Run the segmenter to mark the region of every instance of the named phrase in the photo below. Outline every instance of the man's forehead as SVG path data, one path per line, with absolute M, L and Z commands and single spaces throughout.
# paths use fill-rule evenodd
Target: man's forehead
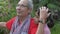
M 26 3 L 27 5 L 28 1 L 29 0 L 21 0 L 17 3 L 19 4 L 22 3 Z

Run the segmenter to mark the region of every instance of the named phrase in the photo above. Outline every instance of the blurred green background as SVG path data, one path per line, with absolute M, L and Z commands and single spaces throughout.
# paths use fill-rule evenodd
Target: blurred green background
M 6 22 L 13 17 L 16 16 L 16 9 L 15 9 L 17 4 L 19 0 L 0 0 L 0 22 Z M 35 11 L 39 6 L 43 6 L 43 5 L 47 4 L 48 8 L 52 10 L 54 12 L 56 10 L 57 10 L 59 15 L 60 15 L 59 11 L 60 13 L 60 0 L 33 0 L 34 6 L 34 8 L 31 14 L 33 18 L 35 15 Z M 51 34 L 60 34 L 60 22 L 57 20 L 55 20 L 55 24 L 53 28 L 51 28 Z M 7 34 L 9 34 L 4 32 L 9 32 L 6 28 L 2 27 L 0 27 L 0 34 L 5 34 L 3 33 Z M 60 19 L 60 16 L 59 17 Z

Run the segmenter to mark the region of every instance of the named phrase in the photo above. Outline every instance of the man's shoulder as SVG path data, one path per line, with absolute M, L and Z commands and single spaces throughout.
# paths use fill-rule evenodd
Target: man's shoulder
M 34 18 L 31 18 L 30 25 L 30 26 L 35 27 L 33 26 L 37 27 L 38 24 L 35 23 Z
M 14 17 L 9 20 L 6 22 L 11 22 L 15 20 L 16 17 Z
M 31 18 L 30 22 L 32 23 L 30 24 L 34 24 L 34 18 Z
M 6 22 L 6 26 L 10 31 L 11 29 L 12 23 L 13 23 L 16 17 L 11 18 L 9 21 Z
M 31 18 L 31 22 L 34 22 L 34 18 Z

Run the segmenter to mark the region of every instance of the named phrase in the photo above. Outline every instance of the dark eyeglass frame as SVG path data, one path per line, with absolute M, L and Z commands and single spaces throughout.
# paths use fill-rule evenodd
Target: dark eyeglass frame
M 22 5 L 24 4 L 20 5 L 19 4 L 16 6 L 23 7 L 27 7 L 28 9 L 28 6 L 26 5 Z

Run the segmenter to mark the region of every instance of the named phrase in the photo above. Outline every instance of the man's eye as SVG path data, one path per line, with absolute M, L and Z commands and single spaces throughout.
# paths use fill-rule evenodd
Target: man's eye
M 28 6 L 22 5 L 16 5 L 22 7 L 26 7 Z
M 22 7 L 26 7 L 27 6 L 21 5 Z

